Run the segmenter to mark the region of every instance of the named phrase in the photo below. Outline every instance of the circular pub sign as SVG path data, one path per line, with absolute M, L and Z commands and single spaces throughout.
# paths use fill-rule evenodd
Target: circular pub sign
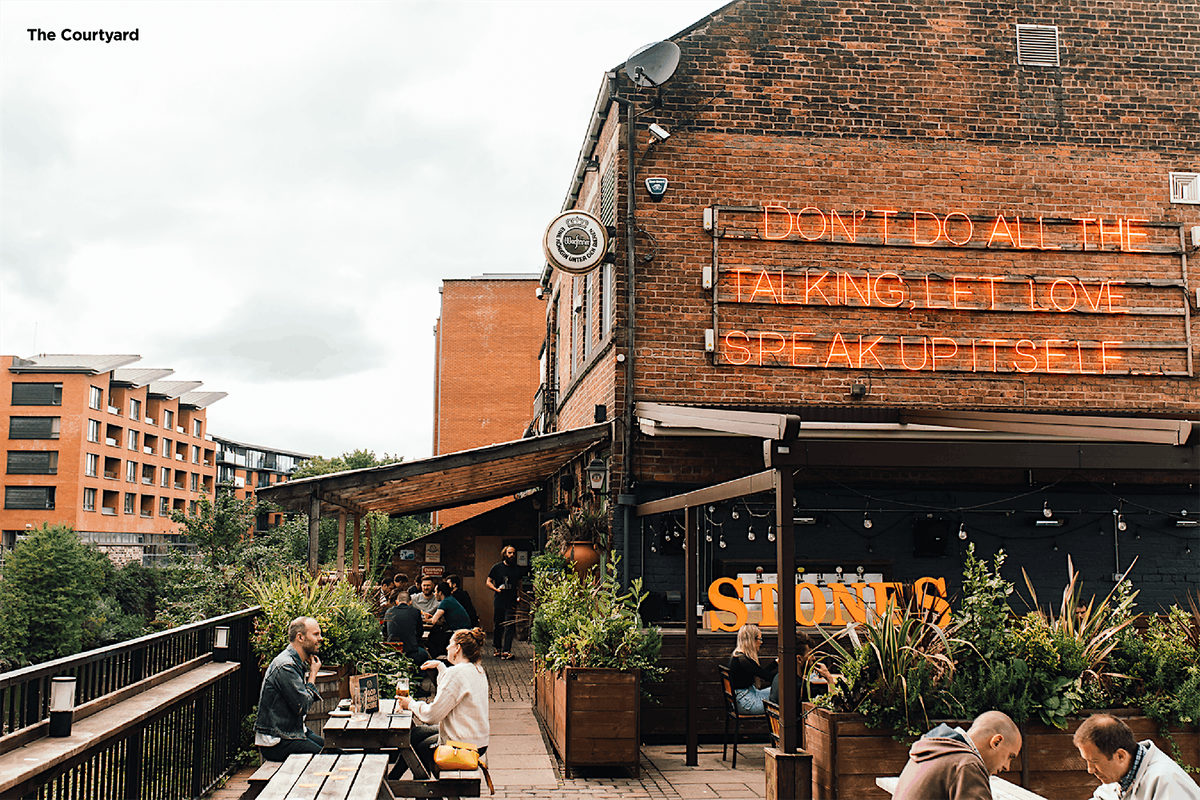
M 603 260 L 608 248 L 607 230 L 596 217 L 586 212 L 573 210 L 558 215 L 547 228 L 543 240 L 543 247 L 546 258 L 554 267 L 572 274 L 584 274 L 598 266 Z

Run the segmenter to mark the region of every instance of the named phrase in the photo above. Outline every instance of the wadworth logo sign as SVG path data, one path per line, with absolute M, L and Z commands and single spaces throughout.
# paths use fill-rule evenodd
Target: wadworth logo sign
M 799 582 L 795 586 L 796 623 L 805 627 L 812 627 L 819 624 L 841 626 L 854 622 L 867 622 L 869 612 L 882 617 L 897 609 L 897 596 L 904 584 L 897 582 L 824 583 Z M 778 627 L 777 608 L 779 586 L 776 582 L 745 583 L 739 578 L 722 577 L 712 582 L 708 589 L 708 601 L 715 611 L 709 611 L 709 627 L 714 630 L 735 631 L 750 620 L 764 627 Z M 921 577 L 913 583 L 912 588 L 916 603 L 935 615 L 937 624 L 943 627 L 949 624 L 951 607 L 948 601 L 945 577 Z M 761 620 L 751 620 L 749 607 L 743 597 L 761 605 Z M 723 587 L 730 589 L 736 596 L 721 592 Z
M 597 218 L 588 213 L 579 211 L 568 211 L 557 216 L 546 229 L 543 241 L 544 254 L 551 265 L 569 274 L 585 274 L 598 266 L 603 260 L 608 248 L 608 237 L 606 229 Z
M 981 218 L 958 211 L 838 210 L 767 205 L 758 207 L 714 207 L 708 219 L 715 237 L 716 364 L 802 368 L 991 373 L 1192 375 L 1188 343 L 1189 303 L 1179 226 L 1130 217 L 1080 217 L 1065 219 L 1004 214 Z

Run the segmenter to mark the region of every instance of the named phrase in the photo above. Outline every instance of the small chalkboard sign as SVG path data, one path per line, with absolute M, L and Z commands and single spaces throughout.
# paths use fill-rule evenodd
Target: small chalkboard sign
M 379 691 L 378 678 L 376 674 L 368 674 L 350 677 L 350 687 L 352 702 L 360 713 L 374 713 L 379 711 Z

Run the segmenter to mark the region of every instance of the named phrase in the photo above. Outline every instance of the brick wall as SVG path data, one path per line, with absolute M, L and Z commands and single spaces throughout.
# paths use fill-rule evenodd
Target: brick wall
M 712 15 L 675 37 L 683 52 L 679 68 L 661 92 L 633 89 L 620 69 L 615 91 L 638 102 L 636 353 L 626 351 L 623 111 L 613 104 L 595 145 L 602 171 L 584 175 L 579 207 L 597 211 L 601 176 L 611 163 L 619 174 L 615 326 L 610 339 L 596 343 L 594 362 L 569 373 L 560 389 L 560 429 L 586 424 L 597 402 L 619 417 L 625 406 L 623 354 L 635 358 L 635 400 L 790 412 L 835 421 L 882 421 L 887 410 L 922 408 L 1190 417 L 1200 414 L 1195 252 L 1184 249 L 1180 233 L 1200 222 L 1200 206 L 1169 203 L 1168 173 L 1200 171 L 1200 5 L 1072 0 L 1033 7 L 1016 4 L 744 2 Z M 989 522 L 971 537 L 985 552 L 1008 548 L 1017 583 L 1025 565 L 1045 600 L 1062 588 L 1068 551 L 1098 591 L 1115 569 L 1114 535 L 1123 567 L 1139 556 L 1135 577 L 1150 605 L 1170 602 L 1200 563 L 1200 553 L 1166 515 L 1197 506 L 1196 473 L 1116 470 L 1086 476 L 1047 471 L 1035 476 L 1008 469 L 902 471 L 866 465 L 798 477 L 798 497 L 832 480 L 857 492 L 797 540 L 799 557 L 888 561 L 900 580 L 942 573 L 956 586 L 965 542 L 955 539 L 937 565 L 911 556 L 912 514 L 1016 496 L 1037 486 L 1071 487 L 1076 515 L 1056 536 L 1034 537 L 1028 518 L 1010 529 Z M 682 442 L 638 436 L 633 477 L 641 501 L 761 470 L 761 444 L 724 440 Z M 663 518 L 634 521 L 629 567 L 655 590 L 681 589 L 682 557 L 663 544 Z M 1017 65 L 1015 26 L 1019 23 L 1059 26 L 1061 67 Z M 863 497 L 930 495 L 888 524 L 891 537 L 861 538 Z M 1111 528 L 1113 503 L 1137 495 L 1147 515 L 1118 536 Z M 769 556 L 764 535 L 749 543 L 743 522 L 726 528 L 728 553 Z M 665 199 L 653 203 L 641 184 L 650 175 L 671 180 Z M 650 121 L 672 131 L 669 140 L 648 145 Z M 555 272 L 550 289 L 570 298 L 571 280 Z M 621 481 L 621 429 L 613 446 L 613 479 Z M 705 329 L 716 333 L 717 353 L 705 353 Z M 705 209 L 716 210 L 716 231 L 703 229 Z M 870 386 L 865 398 L 850 397 L 854 382 Z M 715 289 L 701 286 L 705 267 L 715 274 Z
M 536 280 L 528 278 L 501 279 L 487 276 L 476 279 L 443 281 L 442 306 L 436 337 L 436 374 L 433 455 L 438 455 L 521 438 L 533 415 L 533 405 L 540 379 L 538 353 L 545 336 L 546 304 L 535 296 Z M 445 526 L 475 515 L 504 502 L 499 500 L 436 512 L 434 522 Z

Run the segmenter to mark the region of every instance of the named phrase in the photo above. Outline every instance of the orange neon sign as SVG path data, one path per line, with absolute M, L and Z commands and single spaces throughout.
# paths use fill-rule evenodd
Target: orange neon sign
M 810 269 L 795 271 L 746 268 L 732 268 L 721 272 L 722 302 L 861 307 L 905 307 L 911 310 L 1079 312 L 1102 314 L 1129 314 L 1120 302 L 1126 298 L 1119 290 L 1125 280 L 1084 281 L 1076 278 L 1059 278 L 1049 282 L 1022 277 L 928 273 L 902 275 L 893 271 Z
M 720 353 L 730 365 L 777 365 L 801 368 L 892 369 L 913 372 L 961 371 L 987 373 L 1106 374 L 1121 372 L 1118 363 L 1124 359 L 1117 353 L 1127 342 L 1116 340 L 1087 342 L 1064 339 L 1000 338 L 965 338 L 961 337 L 836 333 L 826 340 L 817 340 L 811 331 L 754 331 L 730 330 L 720 337 Z
M 1100 217 L 1080 217 L 1067 220 L 1051 220 L 1050 230 L 1044 215 L 1024 219 L 1018 214 L 996 214 L 987 230 L 977 234 L 973 220 L 961 209 L 942 213 L 925 209 L 903 212 L 897 209 L 859 209 L 848 211 L 824 210 L 809 204 L 795 211 L 776 202 L 762 205 L 761 239 L 857 243 L 862 233 L 885 245 L 901 244 L 922 247 L 948 246 L 953 247 L 981 246 L 989 249 L 1051 250 L 1070 249 L 1151 252 L 1147 245 L 1150 234 L 1142 227 L 1150 223 L 1147 219 L 1128 217 L 1107 220 Z M 900 216 L 911 217 L 911 225 L 902 226 Z

